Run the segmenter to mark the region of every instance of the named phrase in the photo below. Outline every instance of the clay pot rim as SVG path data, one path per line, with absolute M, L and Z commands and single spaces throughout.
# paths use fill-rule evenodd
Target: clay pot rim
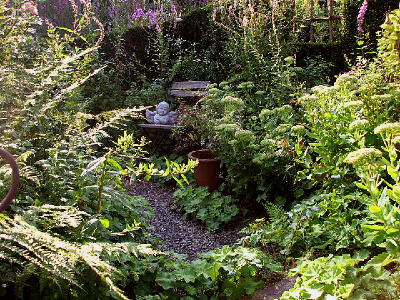
M 188 155 L 188 157 L 192 160 L 204 162 L 215 162 L 220 161 L 220 159 L 215 157 L 216 155 L 212 150 L 208 149 L 201 149 L 199 150 L 191 151 Z M 202 158 L 196 157 L 196 153 L 208 153 L 212 155 L 214 157 L 212 158 Z

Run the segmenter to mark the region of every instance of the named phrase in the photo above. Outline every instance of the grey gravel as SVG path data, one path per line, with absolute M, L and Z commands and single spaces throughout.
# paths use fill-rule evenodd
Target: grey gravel
M 137 181 L 128 187 L 127 192 L 133 195 L 142 196 L 147 199 L 154 210 L 156 217 L 148 221 L 150 226 L 154 226 L 154 232 L 151 234 L 160 238 L 163 244 L 157 245 L 160 250 L 165 251 L 173 250 L 176 253 L 188 255 L 188 259 L 196 259 L 198 253 L 206 252 L 217 248 L 221 248 L 224 245 L 232 245 L 238 240 L 238 231 L 241 229 L 239 223 L 236 228 L 224 231 L 220 231 L 215 233 L 210 233 L 205 226 L 195 221 L 182 219 L 182 214 L 176 211 L 171 208 L 174 200 L 173 195 L 173 190 L 156 186 L 153 182 Z

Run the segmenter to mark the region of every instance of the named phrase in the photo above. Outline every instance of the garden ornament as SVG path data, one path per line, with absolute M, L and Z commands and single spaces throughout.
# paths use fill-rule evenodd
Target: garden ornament
M 146 110 L 146 118 L 148 122 L 156 124 L 165 125 L 170 125 L 174 124 L 178 114 L 176 111 L 170 111 L 170 108 L 168 103 L 164 101 L 158 104 L 155 111 Z
M 15 159 L 14 158 L 10 153 L 3 149 L 0 149 L 0 156 L 5 159 L 6 162 L 11 165 L 12 171 L 12 185 L 8 193 L 1 203 L 0 204 L 0 212 L 7 208 L 15 196 L 16 196 L 20 181 L 20 178 L 19 169 Z

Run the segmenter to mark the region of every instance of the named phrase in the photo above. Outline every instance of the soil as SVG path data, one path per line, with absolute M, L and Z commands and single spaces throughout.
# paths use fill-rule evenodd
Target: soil
M 241 300 L 270 300 L 279 299 L 282 294 L 286 291 L 294 287 L 295 282 L 297 278 L 285 277 L 282 279 L 272 284 L 266 288 L 261 290 L 257 290 L 251 298 L 244 298 Z
M 142 196 L 147 199 L 154 210 L 155 218 L 148 220 L 149 224 L 154 228 L 152 235 L 159 238 L 161 242 L 157 247 L 163 251 L 173 251 L 180 254 L 186 254 L 189 260 L 197 259 L 197 254 L 220 248 L 224 245 L 231 245 L 235 244 L 239 237 L 238 233 L 245 225 L 244 221 L 239 221 L 232 227 L 213 233 L 209 232 L 206 227 L 193 220 L 184 220 L 179 212 L 171 208 L 174 200 L 172 195 L 173 189 L 158 187 L 155 183 L 151 182 L 138 181 L 128 187 L 127 192 L 133 195 Z M 253 297 L 242 299 L 263 300 L 277 299 L 285 291 L 293 287 L 295 279 L 286 277 L 263 290 L 256 291 Z

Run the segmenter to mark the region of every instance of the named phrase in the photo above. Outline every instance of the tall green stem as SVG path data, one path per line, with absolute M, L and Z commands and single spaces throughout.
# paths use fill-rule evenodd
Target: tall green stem
M 100 214 L 101 210 L 102 199 L 102 195 L 104 187 L 104 183 L 105 179 L 107 165 L 107 161 L 106 159 L 103 163 L 102 173 L 101 176 L 99 184 L 98 202 L 97 210 L 97 214 Z M 106 158 L 108 155 L 107 153 Z

